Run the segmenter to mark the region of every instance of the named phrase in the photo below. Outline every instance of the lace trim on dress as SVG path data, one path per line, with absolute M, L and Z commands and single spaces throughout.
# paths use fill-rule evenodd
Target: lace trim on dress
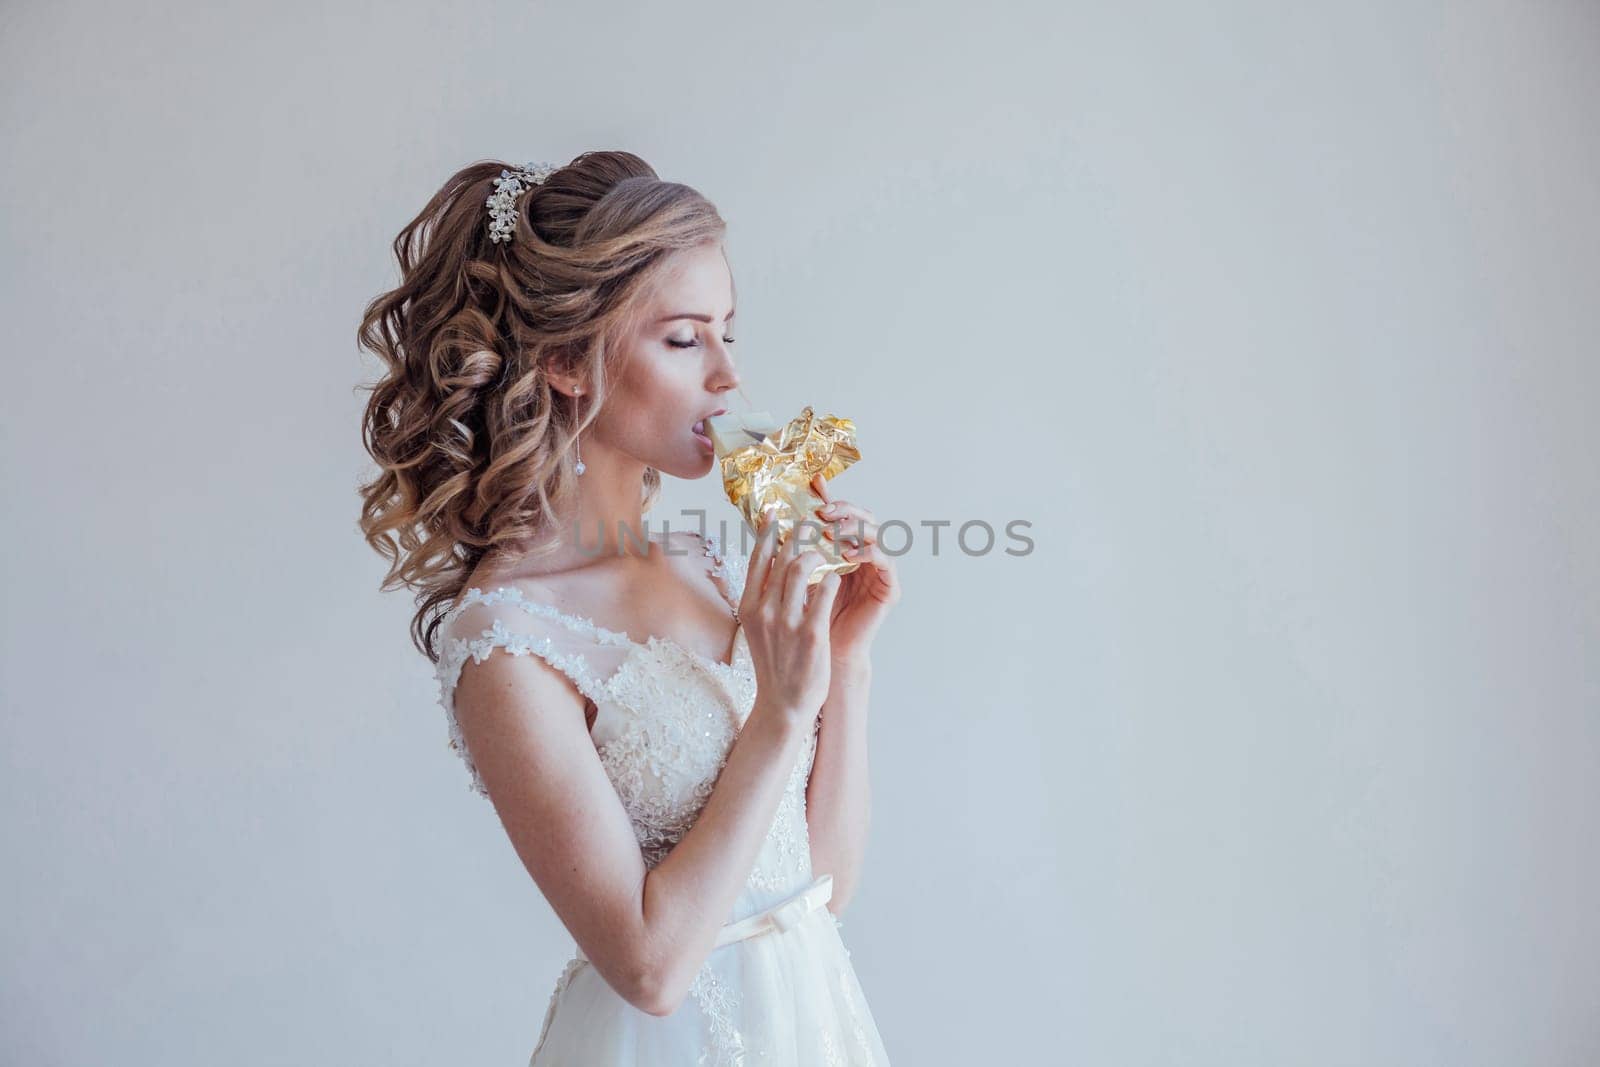
M 453 708 L 453 693 L 468 657 L 480 663 L 499 647 L 514 655 L 536 654 L 569 677 L 591 701 L 609 704 L 625 717 L 595 745 L 599 758 L 630 819 L 647 867 L 655 867 L 691 828 L 709 798 L 737 734 L 755 701 L 755 681 L 747 641 L 737 631 L 732 663 L 722 663 L 655 636 L 644 642 L 529 598 L 513 587 L 505 586 L 489 591 L 471 587 L 444 619 L 448 627 L 471 604 L 503 604 L 550 621 L 595 643 L 625 650 L 620 663 L 600 678 L 586 655 L 557 648 L 550 637 L 516 632 L 517 618 L 499 619 L 476 635 L 447 634 L 437 671 L 453 746 L 467 767 L 476 793 L 488 795 L 465 746 Z M 817 730 L 813 729 L 790 775 L 762 851 L 746 884 L 765 891 L 782 891 L 810 877 L 811 869 L 804 793 L 816 752 Z M 720 976 L 708 957 L 688 990 L 708 1030 L 699 1066 L 744 1065 L 750 1054 L 739 1026 L 740 990 Z M 855 1048 L 872 1055 L 856 989 L 842 976 L 833 991 L 846 1028 L 837 1036 L 825 1032 L 823 1057 L 828 1064 L 850 1062 Z M 744 592 L 747 560 L 725 558 L 717 537 L 699 535 L 722 594 L 735 612 Z M 561 999 L 585 959 L 571 960 L 557 980 L 535 1052 L 543 1048 Z
M 697 1061 L 697 1067 L 741 1067 L 745 1062 L 745 1046 L 743 1038 L 733 1022 L 737 999 L 716 973 L 708 957 L 694 979 L 690 991 L 709 1023 L 711 1041 L 709 1047 L 703 1050 Z
M 712 575 L 723 579 L 727 590 L 726 596 L 737 618 L 739 602 L 742 598 L 749 561 L 744 556 L 725 557 L 724 550 L 717 534 L 707 534 L 702 537 L 705 553 L 713 562 Z
M 453 693 L 467 658 L 481 664 L 497 646 L 514 655 L 536 654 L 573 680 L 582 694 L 597 705 L 615 696 L 609 684 L 621 670 L 604 679 L 596 678 L 581 655 L 560 653 L 549 638 L 510 631 L 500 619 L 476 637 L 446 638 L 435 673 L 440 685 L 439 701 L 446 715 L 449 744 L 465 765 L 471 790 L 487 799 L 487 790 L 469 753 L 453 708 Z M 643 652 L 670 663 L 674 659 L 711 671 L 733 692 L 741 709 L 753 701 L 753 680 L 748 669 L 748 649 L 736 632 L 732 662 L 723 662 L 654 635 L 642 644 L 624 633 L 598 625 L 591 618 L 566 612 L 529 598 L 512 586 L 501 586 L 489 591 L 470 587 L 440 621 L 444 632 L 471 604 L 493 605 L 506 602 L 529 614 L 557 622 L 573 632 L 583 634 L 602 644 Z M 712 564 L 709 573 L 723 580 L 724 595 L 737 619 L 737 602 L 742 596 L 747 560 L 725 560 L 717 534 L 697 535 L 702 542 L 702 551 Z M 647 859 L 663 845 L 659 837 L 648 842 Z M 623 754 L 620 750 L 607 769 L 623 769 Z
M 575 632 L 585 634 L 603 643 L 626 648 L 641 648 L 659 651 L 665 647 L 727 675 L 739 673 L 741 669 L 736 648 L 733 662 L 724 662 L 686 648 L 671 639 L 652 635 L 643 642 L 636 641 L 625 632 L 610 630 L 595 623 L 591 618 L 562 611 L 550 605 L 528 599 L 515 587 L 501 586 L 487 593 L 476 587 L 467 590 L 461 602 L 445 616 L 445 623 L 449 622 L 469 604 L 475 602 L 490 604 L 508 601 L 526 612 L 558 622 Z M 725 584 L 737 583 L 738 595 L 723 598 L 730 600 L 730 607 L 737 619 L 737 602 L 743 590 L 743 573 L 748 567 L 730 568 L 722 558 L 715 535 L 704 538 L 703 552 L 714 562 L 710 574 L 725 578 Z
M 767 891 L 779 891 L 809 873 L 810 844 L 805 805 L 805 790 L 816 752 L 817 733 L 814 729 L 807 741 L 787 783 L 768 836 L 777 854 L 777 862 L 769 869 L 758 863 L 752 870 L 746 884 Z
M 559 652 L 550 638 L 514 632 L 505 627 L 503 620 L 497 619 L 476 638 L 456 638 L 447 640 L 436 671 L 440 686 L 439 702 L 446 714 L 450 746 L 462 760 L 468 770 L 471 790 L 487 798 L 488 793 L 466 746 L 453 705 L 453 693 L 467 658 L 481 664 L 498 647 L 514 655 L 536 654 L 571 679 L 585 696 L 597 702 L 605 698 L 605 686 L 592 677 L 587 663 L 580 655 Z M 521 596 L 513 590 L 499 590 L 487 594 L 472 588 L 446 619 L 446 624 L 468 605 L 478 602 L 490 604 L 509 598 L 505 593 Z

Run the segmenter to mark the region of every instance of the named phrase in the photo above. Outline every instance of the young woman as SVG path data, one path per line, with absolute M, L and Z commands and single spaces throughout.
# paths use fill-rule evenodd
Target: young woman
M 435 662 L 451 737 L 476 789 L 490 800 L 526 869 L 574 938 L 577 952 L 559 975 L 530 1065 L 887 1064 L 887 1055 L 837 929 L 861 870 L 869 810 L 866 724 L 871 641 L 901 590 L 870 511 L 814 487 L 832 509 L 817 517 L 863 566 L 807 584 L 821 555 L 763 529 L 749 555 L 726 553 L 716 537 L 643 528 L 663 474 L 699 479 L 714 468 L 703 419 L 724 409 L 740 380 L 731 354 L 734 289 L 722 246 L 725 224 L 709 201 L 626 152 L 590 152 L 561 167 L 478 163 L 457 172 L 395 240 L 402 283 L 367 307 L 359 338 L 387 364 L 364 415 L 364 439 L 381 472 L 363 488 L 363 533 L 392 564 L 384 585 L 418 590 L 412 640 Z

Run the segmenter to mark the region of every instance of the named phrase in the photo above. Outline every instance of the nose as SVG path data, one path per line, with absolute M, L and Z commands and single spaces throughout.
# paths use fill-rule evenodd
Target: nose
M 714 392 L 720 392 L 738 388 L 742 382 L 728 346 L 718 341 L 716 348 L 718 355 L 711 374 L 711 385 Z

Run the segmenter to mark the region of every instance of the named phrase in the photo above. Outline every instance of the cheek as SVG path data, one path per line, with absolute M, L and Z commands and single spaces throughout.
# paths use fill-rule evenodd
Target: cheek
M 693 405 L 696 394 L 696 381 L 687 358 L 677 368 L 669 358 L 646 358 L 633 360 L 612 394 L 618 419 L 645 432 L 658 432 L 673 427 Z

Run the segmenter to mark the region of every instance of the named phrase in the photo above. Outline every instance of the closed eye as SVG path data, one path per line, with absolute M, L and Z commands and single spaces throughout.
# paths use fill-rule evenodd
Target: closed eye
M 697 340 L 686 342 L 682 342 L 668 338 L 668 344 L 676 348 L 685 349 L 696 347 L 700 347 L 700 342 Z M 735 344 L 735 339 L 731 337 L 725 337 L 722 339 L 725 344 Z

